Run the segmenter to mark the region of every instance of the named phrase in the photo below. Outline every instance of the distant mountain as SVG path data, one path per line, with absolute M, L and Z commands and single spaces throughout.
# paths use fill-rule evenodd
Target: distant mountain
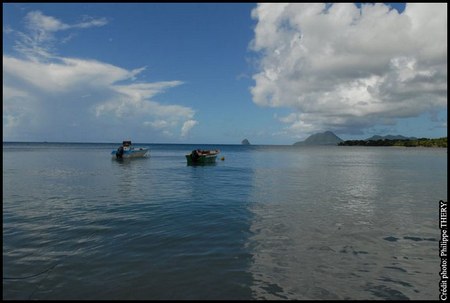
M 313 134 L 303 141 L 297 142 L 292 145 L 298 146 L 315 145 L 336 145 L 343 141 L 343 140 L 330 131 L 325 131 L 327 132 L 321 133 Z
M 241 141 L 241 144 L 244 145 L 250 145 L 250 142 L 246 139 L 245 139 Z
M 375 135 L 371 137 L 366 139 L 366 141 L 373 140 L 371 141 L 384 140 L 384 139 L 391 140 L 415 140 L 418 138 L 414 137 L 405 137 L 401 135 L 389 135 L 383 136 Z

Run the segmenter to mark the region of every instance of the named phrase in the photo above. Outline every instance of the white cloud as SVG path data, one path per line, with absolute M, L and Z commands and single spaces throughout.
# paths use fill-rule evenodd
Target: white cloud
M 160 103 L 154 100 L 155 96 L 182 84 L 182 81 L 167 81 L 148 83 L 136 83 L 138 75 L 145 71 L 145 67 L 130 70 L 96 60 L 62 57 L 48 52 L 49 48 L 43 45 L 52 39 L 51 32 L 76 28 L 85 28 L 104 25 L 103 19 L 86 19 L 81 23 L 69 25 L 52 17 L 46 16 L 39 12 L 34 12 L 27 15 L 26 19 L 29 26 L 36 25 L 35 31 L 41 31 L 42 35 L 31 39 L 33 43 L 23 43 L 22 54 L 27 54 L 26 59 L 10 55 L 3 55 L 3 130 L 4 140 L 37 140 L 108 141 L 139 137 L 144 140 L 181 132 L 183 138 L 196 123 L 194 109 L 176 104 Z M 42 49 L 42 53 L 36 54 L 37 49 Z M 24 33 L 21 37 L 33 37 Z M 153 130 L 149 137 L 149 126 Z
M 187 136 L 187 135 L 189 132 L 194 126 L 198 124 L 198 121 L 193 120 L 189 120 L 185 122 L 184 123 L 181 129 L 181 136 L 183 137 Z
M 86 28 L 103 26 L 108 24 L 108 22 L 106 18 L 95 19 L 95 18 L 89 16 L 85 16 L 83 17 L 84 21 L 76 24 L 72 25 L 73 28 Z
M 33 120 L 41 120 L 33 129 L 44 132 L 47 127 L 64 128 L 68 119 L 77 125 L 83 125 L 86 129 L 91 128 L 95 129 L 99 123 L 104 123 L 121 128 L 125 123 L 127 128 L 144 128 L 149 125 L 162 132 L 167 131 L 174 132 L 177 128 L 181 130 L 184 137 L 191 126 L 195 111 L 189 107 L 173 104 L 161 104 L 153 100 L 155 95 L 163 93 L 165 90 L 183 84 L 179 81 L 147 83 L 116 84 L 120 81 L 131 80 L 136 74 L 135 70 L 128 70 L 97 61 L 68 58 L 62 58 L 52 63 L 30 61 L 3 55 L 3 70 L 4 82 L 3 103 L 4 117 L 8 118 L 4 126 L 4 135 L 23 132 L 30 115 L 34 116 Z M 21 108 L 17 108 L 17 101 L 20 100 Z M 168 121 L 163 125 L 162 120 Z
M 28 59 L 35 61 L 44 58 L 51 58 L 55 50 L 54 44 L 55 44 L 57 40 L 55 34 L 60 31 L 64 31 L 77 28 L 82 29 L 93 27 L 99 27 L 108 24 L 107 18 L 96 19 L 88 16 L 84 16 L 84 21 L 70 25 L 63 22 L 51 16 L 46 16 L 40 11 L 31 11 L 26 15 L 24 19 L 27 30 L 27 32 L 14 31 L 10 28 L 7 33 L 15 32 L 19 38 L 15 43 L 15 49 L 22 54 L 28 57 Z M 73 37 L 71 36 L 63 38 L 60 43 L 65 43 Z
M 81 22 L 70 25 L 63 22 L 51 16 L 46 16 L 40 11 L 33 11 L 28 13 L 25 17 L 25 21 L 29 29 L 33 31 L 42 32 L 53 32 L 75 28 L 86 28 L 103 26 L 109 23 L 106 18 L 102 18 L 96 19 L 89 16 L 83 16 L 83 21 Z
M 44 32 L 53 32 L 67 29 L 71 26 L 65 24 L 53 17 L 44 15 L 39 11 L 32 11 L 27 14 L 25 19 L 27 26 L 30 30 Z
M 164 129 L 170 126 L 170 123 L 168 121 L 162 120 L 156 120 L 154 121 L 146 121 L 143 123 L 145 126 L 149 126 L 158 129 Z
M 329 129 L 351 132 L 357 129 L 370 127 L 378 123 L 389 123 L 398 118 L 417 116 L 427 111 L 447 108 L 447 4 L 407 4 L 405 11 L 401 14 L 383 4 L 363 4 L 360 10 L 353 3 L 336 3 L 331 5 L 298 3 L 294 4 L 263 3 L 257 6 L 252 12 L 252 17 L 257 20 L 254 39 L 251 44 L 252 49 L 261 53 L 260 70 L 253 77 L 255 84 L 251 89 L 254 103 L 263 106 L 291 108 L 295 113 L 278 120 L 289 125 L 285 130 L 297 135 Z
M 9 56 L 3 56 L 4 71 L 14 77 L 19 78 L 38 89 L 43 90 L 48 92 L 63 91 L 82 85 L 91 86 L 102 86 L 111 85 L 116 82 L 129 79 L 135 76 L 135 72 L 126 70 L 122 68 L 112 65 L 93 60 L 85 60 L 70 58 L 61 58 L 53 57 L 52 62 L 33 60 L 25 60 Z

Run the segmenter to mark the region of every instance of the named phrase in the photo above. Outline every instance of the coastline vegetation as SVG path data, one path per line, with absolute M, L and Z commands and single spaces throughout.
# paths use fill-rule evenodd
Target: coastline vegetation
M 339 143 L 338 146 L 393 146 L 416 147 L 440 147 L 447 148 L 447 137 L 443 137 L 441 138 L 437 138 L 433 139 L 427 138 L 409 139 L 405 140 L 398 139 L 392 140 L 387 139 L 373 140 L 347 140 Z

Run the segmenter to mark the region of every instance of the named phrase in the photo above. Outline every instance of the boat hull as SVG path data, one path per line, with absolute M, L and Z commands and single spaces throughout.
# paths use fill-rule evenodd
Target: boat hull
M 189 155 L 185 155 L 187 160 L 187 164 L 189 165 L 204 164 L 212 164 L 216 162 L 217 155 L 204 155 L 197 157 L 199 158 L 194 159 L 191 154 L 187 154 Z
M 118 152 L 116 151 L 112 151 L 111 154 L 113 158 L 122 158 L 126 159 L 131 158 L 139 158 L 146 157 L 148 152 L 148 149 L 140 148 L 139 149 L 135 149 L 124 151 L 121 157 L 117 157 L 116 153 Z

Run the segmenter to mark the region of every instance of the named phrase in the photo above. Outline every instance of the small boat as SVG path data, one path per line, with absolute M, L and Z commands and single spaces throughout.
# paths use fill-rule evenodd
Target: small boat
M 148 148 L 136 147 L 132 146 L 132 145 L 131 141 L 123 141 L 122 145 L 116 150 L 111 151 L 111 155 L 117 159 L 130 158 L 138 158 L 147 156 Z
M 187 164 L 189 165 L 196 164 L 206 164 L 215 163 L 217 155 L 220 153 L 220 150 L 205 150 L 195 149 L 197 150 L 193 150 L 190 154 L 185 155 L 187 160 Z

